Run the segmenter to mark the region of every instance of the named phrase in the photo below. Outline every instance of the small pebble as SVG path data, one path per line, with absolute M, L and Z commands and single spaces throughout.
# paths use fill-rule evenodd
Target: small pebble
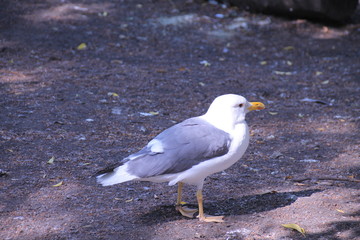
M 300 162 L 313 163 L 321 162 L 319 160 L 313 159 L 302 159 L 304 160 L 300 160 Z
M 221 19 L 225 17 L 224 14 L 215 14 L 216 19 L 217 18 L 220 18 Z

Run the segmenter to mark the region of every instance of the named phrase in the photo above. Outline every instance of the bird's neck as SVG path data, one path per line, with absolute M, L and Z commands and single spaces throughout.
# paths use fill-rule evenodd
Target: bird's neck
M 226 132 L 230 134 L 231 136 L 234 131 L 236 127 L 237 128 L 242 125 L 247 126 L 245 120 L 238 122 L 234 122 L 234 119 L 228 118 L 224 118 L 224 116 L 215 116 L 207 114 L 203 115 L 200 117 L 202 118 L 217 128 Z

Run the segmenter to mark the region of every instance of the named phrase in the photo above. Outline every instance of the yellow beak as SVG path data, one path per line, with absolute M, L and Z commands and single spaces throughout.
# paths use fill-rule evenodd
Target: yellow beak
M 251 106 L 247 109 L 250 111 L 255 110 L 260 110 L 265 109 L 265 105 L 263 103 L 259 102 L 250 102 Z

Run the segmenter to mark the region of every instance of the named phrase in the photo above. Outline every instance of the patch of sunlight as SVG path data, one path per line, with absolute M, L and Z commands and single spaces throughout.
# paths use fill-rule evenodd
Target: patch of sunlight
M 24 73 L 19 71 L 13 70 L 0 70 L 1 75 L 0 76 L 0 83 L 6 84 L 9 93 L 17 95 L 24 94 L 24 93 L 36 91 L 38 88 L 42 87 L 40 82 L 39 81 L 35 79 L 34 74 L 30 73 Z
M 221 29 L 217 30 L 216 30 L 208 32 L 208 35 L 216 37 L 222 39 L 227 39 L 232 38 L 235 34 L 236 33 L 232 31 L 228 31 Z
M 194 22 L 199 20 L 199 18 L 197 14 L 184 14 L 186 15 L 181 15 L 169 17 L 161 17 L 154 20 L 164 26 L 173 25 L 181 25 L 190 24 Z
M 301 35 L 308 36 L 309 36 L 315 39 L 336 39 L 349 35 L 351 31 L 351 27 L 345 28 L 332 28 L 324 26 L 320 27 L 321 26 L 317 26 L 315 29 L 299 28 L 296 29 L 297 33 Z
M 78 226 L 80 218 L 78 214 L 74 213 L 74 208 L 78 207 L 68 203 L 70 202 L 69 198 L 83 194 L 83 187 L 78 185 L 67 182 L 64 186 L 57 188 L 52 187 L 53 182 L 49 181 L 48 186 L 38 189 L 34 188 L 27 198 L 12 210 L 10 214 L 2 218 L 2 239 L 46 239 L 46 236 L 53 235 L 66 232 L 74 226 Z
M 220 39 L 228 39 L 234 37 L 241 30 L 243 30 L 248 31 L 251 27 L 252 25 L 257 26 L 264 26 L 270 24 L 271 22 L 270 18 L 264 18 L 266 19 L 258 18 L 251 19 L 240 17 L 238 17 L 234 19 L 228 24 L 223 26 L 222 28 L 211 31 L 208 32 L 208 35 L 216 37 Z
M 89 15 L 94 14 L 100 15 L 104 13 L 104 12 L 108 13 L 111 8 L 111 4 L 74 4 L 69 3 L 63 4 L 58 6 L 43 10 L 37 10 L 30 14 L 25 16 L 25 18 L 36 22 L 40 22 L 54 20 L 87 20 Z
M 220 39 L 228 39 L 234 37 L 239 30 L 240 29 L 248 29 L 248 20 L 244 18 L 240 17 L 238 18 L 236 18 L 233 20 L 227 25 L 223 26 L 223 28 L 211 31 L 208 32 L 208 35 L 216 37 Z

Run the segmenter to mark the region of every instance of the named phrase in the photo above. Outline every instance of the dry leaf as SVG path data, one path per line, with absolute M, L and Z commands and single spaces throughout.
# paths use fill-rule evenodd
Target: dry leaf
M 77 46 L 77 50 L 84 50 L 88 47 L 87 46 L 85 43 L 81 43 L 81 44 Z
M 155 116 L 159 114 L 159 112 L 149 111 L 151 112 L 140 112 L 140 115 L 145 116 Z
M 341 213 L 346 213 L 342 210 L 338 209 L 335 210 Z
M 118 59 L 114 59 L 116 60 L 111 60 L 111 63 L 116 64 L 123 64 L 123 61 Z
M 49 164 L 53 164 L 55 159 L 53 155 L 47 162 Z
M 326 80 L 320 83 L 324 85 L 329 84 L 329 80 Z
M 306 186 L 306 184 L 300 183 L 294 183 L 294 185 L 299 186 Z
M 154 115 L 154 116 L 159 114 L 159 112 L 150 111 L 149 113 L 152 115 Z
M 110 96 L 114 97 L 118 97 L 120 96 L 116 93 L 112 92 L 108 92 L 107 95 Z
M 62 185 L 63 183 L 63 181 L 62 181 L 54 185 L 52 186 L 54 187 L 58 187 Z
M 305 236 L 305 232 L 304 228 L 303 228 L 296 224 L 281 224 L 282 227 L 283 225 L 283 227 L 295 230 L 301 233 L 302 233 L 303 236 Z
M 199 64 L 201 64 L 206 67 L 209 67 L 211 65 L 208 61 L 204 60 L 199 62 L 201 63 Z
M 134 201 L 133 200 L 133 198 L 129 199 L 124 201 L 126 202 L 127 203 Z
M 180 67 L 179 69 L 178 67 L 178 71 L 190 71 L 190 70 L 184 67 Z
M 165 69 L 156 69 L 156 72 L 159 73 L 165 73 L 168 71 Z
M 292 46 L 287 46 L 282 49 L 288 51 L 290 50 L 294 50 L 294 47 Z

